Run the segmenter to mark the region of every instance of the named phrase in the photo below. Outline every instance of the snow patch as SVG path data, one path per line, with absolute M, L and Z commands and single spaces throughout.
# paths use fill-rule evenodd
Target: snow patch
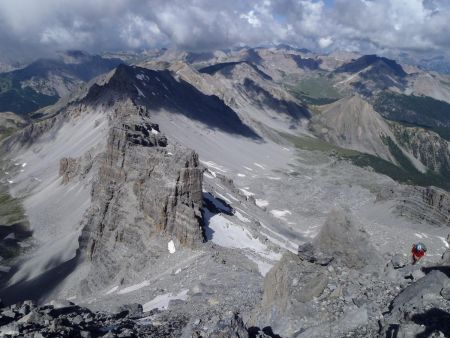
M 209 174 L 205 171 L 204 173 L 204 177 L 205 176 L 210 179 L 214 179 L 214 177 Z
M 242 215 L 241 213 L 235 210 L 234 215 L 241 221 L 246 223 L 250 223 L 250 220 Z
M 243 166 L 243 168 L 249 171 L 253 171 L 253 169 L 245 166 Z
M 288 210 L 271 210 L 270 212 L 273 216 L 283 220 L 285 220 L 285 216 L 293 214 Z
M 168 293 L 161 295 L 157 296 L 152 300 L 144 304 L 143 305 L 143 311 L 146 312 L 156 309 L 162 310 L 167 309 L 171 300 L 186 300 L 188 297 L 187 293 L 190 290 L 186 289 L 181 291 L 178 294 L 174 295 L 172 293 Z
M 215 179 L 217 176 L 217 175 L 214 171 L 210 170 L 208 170 Z
M 229 193 L 226 194 L 233 200 L 238 202 L 240 200 L 238 199 Z
M 176 250 L 175 245 L 172 239 L 169 243 L 168 241 L 168 249 L 171 255 L 172 254 L 176 252 Z
M 117 292 L 118 294 L 123 295 L 121 294 L 126 294 L 132 292 L 133 292 L 142 288 L 146 287 L 150 285 L 150 282 L 146 280 L 138 284 L 133 285 L 125 288 Z
M 215 192 L 216 195 L 223 200 L 229 204 L 232 204 L 232 202 L 227 198 L 223 195 L 217 192 Z
M 266 168 L 262 165 L 258 163 L 255 162 L 254 165 L 260 168 L 265 170 Z
M 238 189 L 247 197 L 254 196 L 255 194 L 249 191 L 244 188 L 240 188 L 242 189 Z
M 150 79 L 144 74 L 140 73 L 141 74 L 137 74 L 136 77 L 137 79 L 142 81 Z
M 269 263 L 263 260 L 257 258 L 251 255 L 246 255 L 247 259 L 248 258 L 257 264 L 259 272 L 261 275 L 261 276 L 265 277 L 266 275 L 270 270 L 273 266 L 274 264 Z
M 228 172 L 227 171 L 227 170 L 219 165 L 211 161 L 204 161 L 200 160 L 201 163 L 209 167 L 224 173 Z
M 437 236 L 444 244 L 446 248 L 449 248 L 450 246 L 446 239 L 444 237 L 438 236 Z
M 134 86 L 138 92 L 138 95 L 142 97 L 146 97 L 140 89 L 135 85 Z
M 265 200 L 260 199 L 256 199 L 255 202 L 257 206 L 263 208 L 268 206 L 269 204 L 269 202 Z
M 274 260 L 278 260 L 281 256 L 269 250 L 267 246 L 262 243 L 259 239 L 253 237 L 249 231 L 243 227 L 235 224 L 223 216 L 218 214 L 213 214 L 206 210 L 205 211 L 205 219 L 209 220 L 207 221 L 206 236 L 209 241 L 210 240 L 216 244 L 224 247 L 248 250 L 249 253 L 256 254 L 268 259 Z
M 240 177 L 246 177 L 246 175 L 241 173 L 238 173 L 237 176 Z
M 119 286 L 116 286 L 114 287 L 105 293 L 105 295 L 107 295 L 111 294 L 115 292 L 119 289 Z

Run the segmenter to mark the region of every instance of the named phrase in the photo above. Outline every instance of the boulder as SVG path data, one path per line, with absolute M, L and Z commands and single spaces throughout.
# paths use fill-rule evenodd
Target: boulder
M 281 314 L 289 311 L 297 303 L 306 303 L 321 295 L 328 283 L 328 270 L 320 266 L 303 261 L 296 255 L 290 252 L 286 252 L 281 259 L 267 274 L 264 281 L 264 290 L 262 304 L 263 307 L 274 308 Z
M 448 301 L 450 301 L 450 287 L 445 287 L 447 288 L 443 288 L 440 293 L 443 298 Z
M 248 337 L 248 332 L 239 313 L 236 312 L 224 318 L 219 320 L 212 331 L 208 336 L 210 338 L 241 338 Z
M 312 243 L 315 250 L 320 252 L 325 257 L 333 257 L 339 265 L 343 265 L 349 268 L 357 269 L 366 268 L 376 268 L 381 267 L 383 261 L 380 255 L 370 242 L 369 234 L 355 223 L 349 212 L 342 209 L 335 209 L 330 212 L 326 221 L 319 233 L 314 239 Z
M 444 273 L 438 270 L 433 270 L 406 288 L 395 297 L 391 304 L 389 313 L 385 314 L 383 327 L 387 337 L 405 337 L 414 336 L 422 332 L 416 324 L 426 324 L 429 335 L 442 329 L 446 330 L 450 330 L 450 317 L 449 313 L 450 308 L 449 303 L 444 296 L 446 294 L 445 290 L 449 285 L 450 280 Z
M 399 269 L 405 267 L 406 263 L 406 260 L 404 255 L 400 254 L 396 254 L 392 257 L 391 261 L 392 265 L 393 265 L 394 269 Z
M 136 303 L 133 303 L 129 304 L 121 305 L 118 310 L 119 310 L 119 312 L 127 311 L 130 316 L 139 315 L 143 313 L 143 306 L 140 304 Z

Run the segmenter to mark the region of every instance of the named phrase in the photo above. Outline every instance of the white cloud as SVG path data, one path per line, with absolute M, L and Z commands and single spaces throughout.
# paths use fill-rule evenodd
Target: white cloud
M 251 10 L 246 14 L 242 14 L 241 13 L 240 18 L 247 20 L 249 24 L 253 26 L 254 27 L 259 27 L 261 26 L 261 22 L 260 21 L 256 16 L 253 10 Z
M 330 48 L 370 50 L 374 51 L 390 49 L 448 52 L 450 48 L 450 2 L 433 0 L 335 0 L 331 7 L 322 0 L 254 0 L 250 1 L 232 0 L 66 0 L 1 0 L 0 5 L 0 52 L 16 55 L 27 53 L 37 55 L 56 50 L 77 48 L 95 51 L 114 49 L 145 48 L 172 45 L 193 50 L 203 50 L 247 44 L 254 45 L 283 42 L 308 48 Z
M 321 39 L 320 37 L 318 43 L 321 48 L 327 48 L 333 44 L 333 39 L 330 37 L 322 37 Z

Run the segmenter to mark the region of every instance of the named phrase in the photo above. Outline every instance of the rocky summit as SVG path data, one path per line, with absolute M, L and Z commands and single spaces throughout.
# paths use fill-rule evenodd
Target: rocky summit
M 194 52 L 171 48 L 129 52 L 110 52 L 95 56 L 73 50 L 0 75 L 0 96 L 14 91 L 22 100 L 11 101 L 0 115 L 0 337 L 158 337 L 209 338 L 412 337 L 449 337 L 450 333 L 449 148 L 450 77 L 382 56 L 343 52 L 323 53 L 282 44 L 256 48 L 244 47 L 206 52 Z M 427 249 L 422 259 L 413 261 L 412 245 L 422 243 Z M 22 109 L 26 100 L 34 102 Z

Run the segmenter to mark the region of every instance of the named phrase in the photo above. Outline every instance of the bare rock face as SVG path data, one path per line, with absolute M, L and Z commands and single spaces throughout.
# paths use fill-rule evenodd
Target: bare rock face
M 255 309 L 251 322 L 256 327 L 262 327 L 268 324 L 272 326 L 273 330 L 283 336 L 289 337 L 294 336 L 294 332 L 305 326 L 314 325 L 316 318 L 311 318 L 311 310 L 314 305 L 313 299 L 321 296 L 328 283 L 329 274 L 328 270 L 324 267 L 301 260 L 298 256 L 290 252 L 286 252 L 281 259 L 267 274 L 264 281 L 263 293 L 263 297 L 260 308 Z
M 350 214 L 342 210 L 335 209 L 330 212 L 326 221 L 319 233 L 314 240 L 312 244 L 315 250 L 321 253 L 327 257 L 331 257 L 339 263 L 349 268 L 356 269 L 376 267 L 381 265 L 382 259 L 370 242 L 368 233 L 356 225 Z
M 445 298 L 445 293 L 450 285 L 450 280 L 445 273 L 445 269 L 431 268 L 430 272 L 424 277 L 410 285 L 399 293 L 394 299 L 390 305 L 389 311 L 380 323 L 381 333 L 386 333 L 382 336 L 391 337 L 431 336 L 436 337 L 447 336 L 450 331 L 450 304 L 447 298 Z
M 263 307 L 269 306 L 278 308 L 282 314 L 287 311 L 296 303 L 306 303 L 310 301 L 315 297 L 320 296 L 328 283 L 327 274 L 327 270 L 316 265 L 305 263 L 296 255 L 290 252 L 286 252 L 283 256 L 281 260 L 270 270 L 266 276 L 264 284 L 264 292 L 262 304 Z
M 448 177 L 450 173 L 450 155 L 449 142 L 444 139 L 434 132 L 422 128 L 414 127 L 408 127 L 398 124 L 391 124 L 393 132 L 403 147 L 405 147 L 412 155 L 423 163 L 427 168 L 436 173 L 443 175 L 444 177 Z
M 428 187 L 410 186 L 405 186 L 398 189 L 387 189 L 379 193 L 377 197 L 378 201 L 387 200 L 396 200 L 396 212 L 402 216 L 405 216 L 419 222 L 426 222 L 440 227 L 443 226 L 450 226 L 450 194 L 444 190 L 433 186 Z
M 175 240 L 181 245 L 192 247 L 203 241 L 202 222 L 200 209 L 202 205 L 202 173 L 196 153 L 180 146 L 168 145 L 167 139 L 160 133 L 157 125 L 152 124 L 145 109 L 135 106 L 130 100 L 117 104 L 112 117 L 106 150 L 102 156 L 97 180 L 93 183 L 92 196 L 92 205 L 85 217 L 85 225 L 81 238 L 81 246 L 83 254 L 93 265 L 84 286 L 86 290 L 94 290 L 105 282 L 115 278 L 123 278 L 149 265 L 153 259 L 151 239 L 159 235 Z M 70 167 L 71 161 L 63 160 L 63 167 Z
M 94 150 L 90 150 L 82 156 L 78 158 L 65 157 L 60 159 L 59 166 L 59 176 L 62 177 L 62 184 L 67 184 L 77 179 L 81 180 L 85 179 L 88 173 L 96 166 L 98 158 L 97 157 Z
M 369 235 L 357 225 L 348 212 L 344 210 L 332 210 L 321 230 L 313 241 L 300 246 L 298 254 L 286 252 L 281 259 L 267 274 L 264 281 L 264 290 L 261 307 L 254 312 L 252 319 L 257 326 L 266 323 L 271 324 L 274 330 L 287 337 L 322 337 L 329 336 L 329 332 L 336 332 L 336 336 L 342 335 L 356 329 L 373 330 L 367 326 L 370 311 L 375 314 L 376 310 L 367 308 L 367 298 L 376 297 L 377 289 L 386 287 L 380 284 L 374 288 L 373 280 L 382 270 L 383 260 L 369 241 Z

